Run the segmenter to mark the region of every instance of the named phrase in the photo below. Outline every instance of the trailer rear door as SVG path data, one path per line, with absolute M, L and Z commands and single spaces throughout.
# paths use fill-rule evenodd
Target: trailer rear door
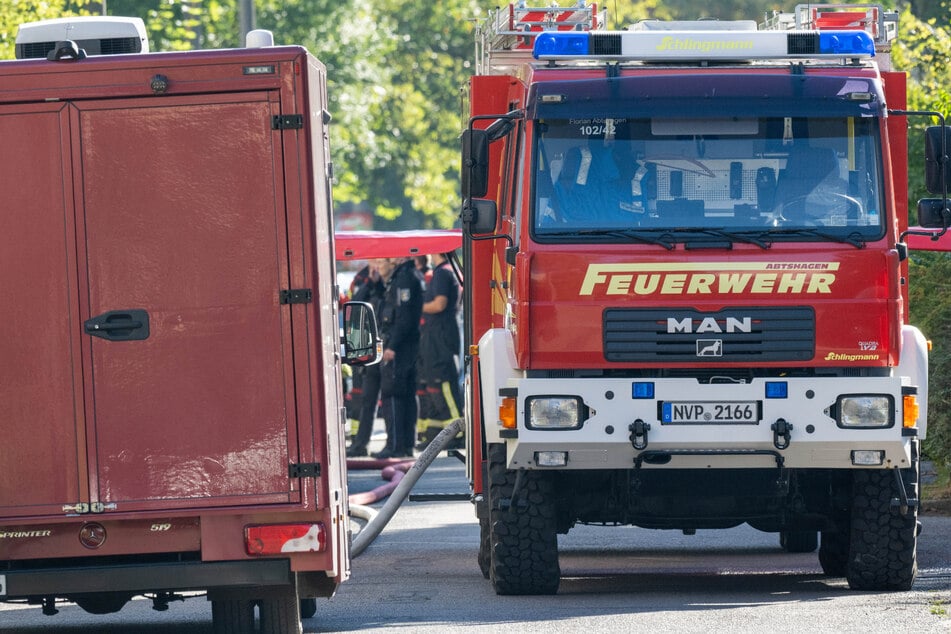
M 74 104 L 72 113 L 77 174 L 75 195 L 85 213 L 79 235 L 81 285 L 89 290 L 81 299 L 86 337 L 82 350 L 88 361 L 86 416 L 92 424 L 89 444 L 94 497 L 107 510 L 288 502 L 296 499 L 287 470 L 297 454 L 289 307 L 280 303 L 280 290 L 287 287 L 287 243 L 280 133 L 268 124 L 279 111 L 265 90 L 258 93 L 112 100 Z
M 63 505 L 87 496 L 81 362 L 76 272 L 72 191 L 63 185 L 70 170 L 67 107 L 61 103 L 0 106 L 0 137 L 3 147 L 0 189 L 4 200 L 0 230 L 0 319 L 5 333 L 0 339 L 0 505 L 3 515 L 61 514 Z

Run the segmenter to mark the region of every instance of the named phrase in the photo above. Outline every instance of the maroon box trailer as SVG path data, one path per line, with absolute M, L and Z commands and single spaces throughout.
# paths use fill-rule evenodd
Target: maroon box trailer
M 28 600 L 54 615 L 58 598 L 72 600 L 91 613 L 114 612 L 136 594 L 150 596 L 159 610 L 186 591 L 208 592 L 216 632 L 252 631 L 257 605 L 263 632 L 299 631 L 301 608 L 312 614 L 315 597 L 331 596 L 350 571 L 338 294 L 335 286 L 325 68 L 300 46 L 84 57 L 59 44 L 50 59 L 0 61 L 0 189 L 3 201 L 0 225 L 0 457 L 0 601 Z M 375 327 L 364 306 L 346 307 L 344 360 L 376 358 Z

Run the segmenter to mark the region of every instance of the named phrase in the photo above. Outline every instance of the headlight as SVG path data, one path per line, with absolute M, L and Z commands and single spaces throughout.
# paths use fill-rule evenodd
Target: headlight
M 527 404 L 528 414 L 527 427 L 531 429 L 575 429 L 580 427 L 585 417 L 582 412 L 586 409 L 580 397 L 570 396 L 546 396 L 529 398 Z
M 839 397 L 836 404 L 837 422 L 840 427 L 847 428 L 888 428 L 894 424 L 894 399 L 889 395 L 849 395 Z

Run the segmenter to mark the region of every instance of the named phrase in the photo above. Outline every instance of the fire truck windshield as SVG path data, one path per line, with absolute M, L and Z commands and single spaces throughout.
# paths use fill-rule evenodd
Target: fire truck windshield
M 534 165 L 534 235 L 538 240 L 588 241 L 600 234 L 603 240 L 624 241 L 625 230 L 676 232 L 676 242 L 712 236 L 767 234 L 770 241 L 832 239 L 861 243 L 883 236 L 883 203 L 877 117 L 827 117 L 786 117 L 702 119 L 636 118 L 541 119 L 535 122 Z

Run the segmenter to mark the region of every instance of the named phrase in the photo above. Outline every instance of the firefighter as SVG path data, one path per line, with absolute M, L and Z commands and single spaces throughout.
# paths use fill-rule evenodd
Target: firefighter
M 431 280 L 427 284 L 422 311 L 420 350 L 420 376 L 419 401 L 420 417 L 417 425 L 420 442 L 415 448 L 422 451 L 448 423 L 462 415 L 462 397 L 460 391 L 458 358 L 460 350 L 460 338 L 458 316 L 460 285 L 446 254 L 434 254 L 432 258 L 433 268 Z M 448 448 L 457 447 L 462 443 L 456 438 Z
M 372 456 L 378 459 L 412 456 L 418 407 L 416 397 L 417 370 L 416 366 L 420 334 L 419 326 L 423 300 L 423 282 L 412 258 L 389 258 L 376 260 L 376 265 L 385 284 L 384 296 L 379 317 L 384 350 L 381 365 L 381 384 L 382 414 L 386 424 L 387 440 L 385 448 Z

